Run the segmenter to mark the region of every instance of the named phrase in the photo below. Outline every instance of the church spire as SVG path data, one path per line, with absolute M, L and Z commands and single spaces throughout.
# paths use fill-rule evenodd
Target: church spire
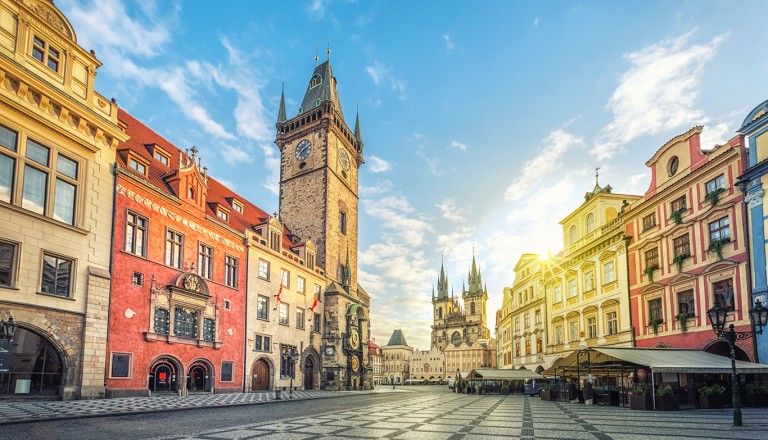
M 438 299 L 448 299 L 448 280 L 444 269 L 444 265 L 441 261 L 441 268 L 440 273 L 437 284 L 438 290 Z
M 344 266 L 342 270 L 342 278 L 343 286 L 348 293 L 350 292 L 351 280 L 351 272 L 349 258 L 349 246 L 347 245 L 346 257 L 346 261 Z
M 324 102 L 330 101 L 333 105 L 333 110 L 339 114 L 343 120 L 344 118 L 336 87 L 336 80 L 331 69 L 330 52 L 330 47 L 328 50 L 328 59 L 323 63 L 316 66 L 311 77 L 304 97 L 298 112 L 299 115 L 306 113 L 318 107 Z
M 357 141 L 361 142 L 363 141 L 360 127 L 359 114 L 359 104 L 357 107 L 356 115 L 356 119 L 354 132 L 354 136 Z
M 285 105 L 284 88 L 284 82 L 282 83 L 282 87 L 281 98 L 279 108 L 277 121 L 278 123 L 282 122 L 286 122 L 287 120 Z

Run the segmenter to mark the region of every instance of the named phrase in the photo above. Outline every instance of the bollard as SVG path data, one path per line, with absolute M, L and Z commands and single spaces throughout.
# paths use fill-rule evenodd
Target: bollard
M 277 388 L 276 387 L 275 394 L 275 399 L 278 400 L 282 400 L 281 395 L 281 390 Z

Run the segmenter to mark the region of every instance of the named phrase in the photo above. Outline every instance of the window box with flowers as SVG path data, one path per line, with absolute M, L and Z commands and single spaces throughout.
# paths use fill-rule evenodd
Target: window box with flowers
M 651 283 L 653 282 L 653 275 L 655 271 L 659 269 L 659 265 L 654 265 L 646 268 L 643 272 L 648 278 Z
M 714 190 L 707 193 L 704 198 L 713 207 L 717 205 L 719 201 L 719 197 L 721 193 L 725 192 L 725 188 L 718 188 Z
M 686 333 L 688 329 L 688 320 L 694 317 L 694 313 L 682 312 L 675 316 L 675 318 L 678 323 L 680 329 L 682 333 Z
M 682 271 L 682 267 L 685 260 L 690 257 L 690 254 L 685 253 L 677 255 L 673 259 L 673 261 L 677 267 L 679 273 Z
M 723 259 L 722 249 L 723 250 L 724 245 L 730 242 L 730 238 L 722 238 L 720 239 L 712 240 L 708 248 L 708 252 L 714 252 L 717 256 L 719 261 Z
M 683 223 L 682 216 L 686 209 L 680 209 L 672 212 L 669 219 L 673 220 L 676 225 L 682 224 Z
M 659 327 L 660 329 L 661 324 L 663 324 L 663 319 L 659 318 L 653 318 L 655 319 L 651 319 L 648 323 L 648 327 L 650 327 L 655 335 L 658 335 Z

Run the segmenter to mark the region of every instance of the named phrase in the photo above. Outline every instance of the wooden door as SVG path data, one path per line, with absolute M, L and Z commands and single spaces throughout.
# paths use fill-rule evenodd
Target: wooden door
M 309 390 L 314 389 L 313 383 L 314 373 L 313 363 L 311 358 L 307 357 L 303 373 L 304 381 L 304 389 Z
M 265 390 L 269 390 L 270 378 L 270 372 L 269 365 L 262 359 L 255 361 L 252 370 L 252 377 L 251 390 L 254 391 Z

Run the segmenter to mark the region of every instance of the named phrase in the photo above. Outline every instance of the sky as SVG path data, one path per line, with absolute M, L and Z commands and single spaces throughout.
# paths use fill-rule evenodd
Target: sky
M 493 331 L 504 287 L 513 285 L 515 265 L 522 253 L 557 253 L 564 247 L 561 220 L 584 202 L 583 195 L 594 187 L 597 166 L 601 185 L 611 184 L 614 193 L 643 195 L 651 180 L 645 162 L 669 139 L 697 125 L 703 125 L 702 146 L 708 148 L 732 138 L 749 111 L 768 98 L 768 35 L 765 31 L 768 1 L 689 1 L 430 1 L 281 0 L 208 2 L 161 0 L 56 0 L 57 5 L 73 24 L 81 47 L 94 50 L 103 65 L 98 71 L 96 89 L 180 148 L 197 146 L 210 174 L 269 213 L 278 210 L 279 159 L 274 130 L 283 81 L 289 118 L 296 115 L 318 56 L 325 61 L 328 47 L 346 122 L 353 129 L 355 110 L 359 108 L 365 163 L 360 169 L 359 282 L 371 296 L 371 331 L 377 343 L 384 346 L 395 329 L 402 329 L 410 346 L 429 350 L 432 315 L 431 295 L 443 260 L 451 288 L 460 293 L 474 255 L 488 289 L 488 327 Z

